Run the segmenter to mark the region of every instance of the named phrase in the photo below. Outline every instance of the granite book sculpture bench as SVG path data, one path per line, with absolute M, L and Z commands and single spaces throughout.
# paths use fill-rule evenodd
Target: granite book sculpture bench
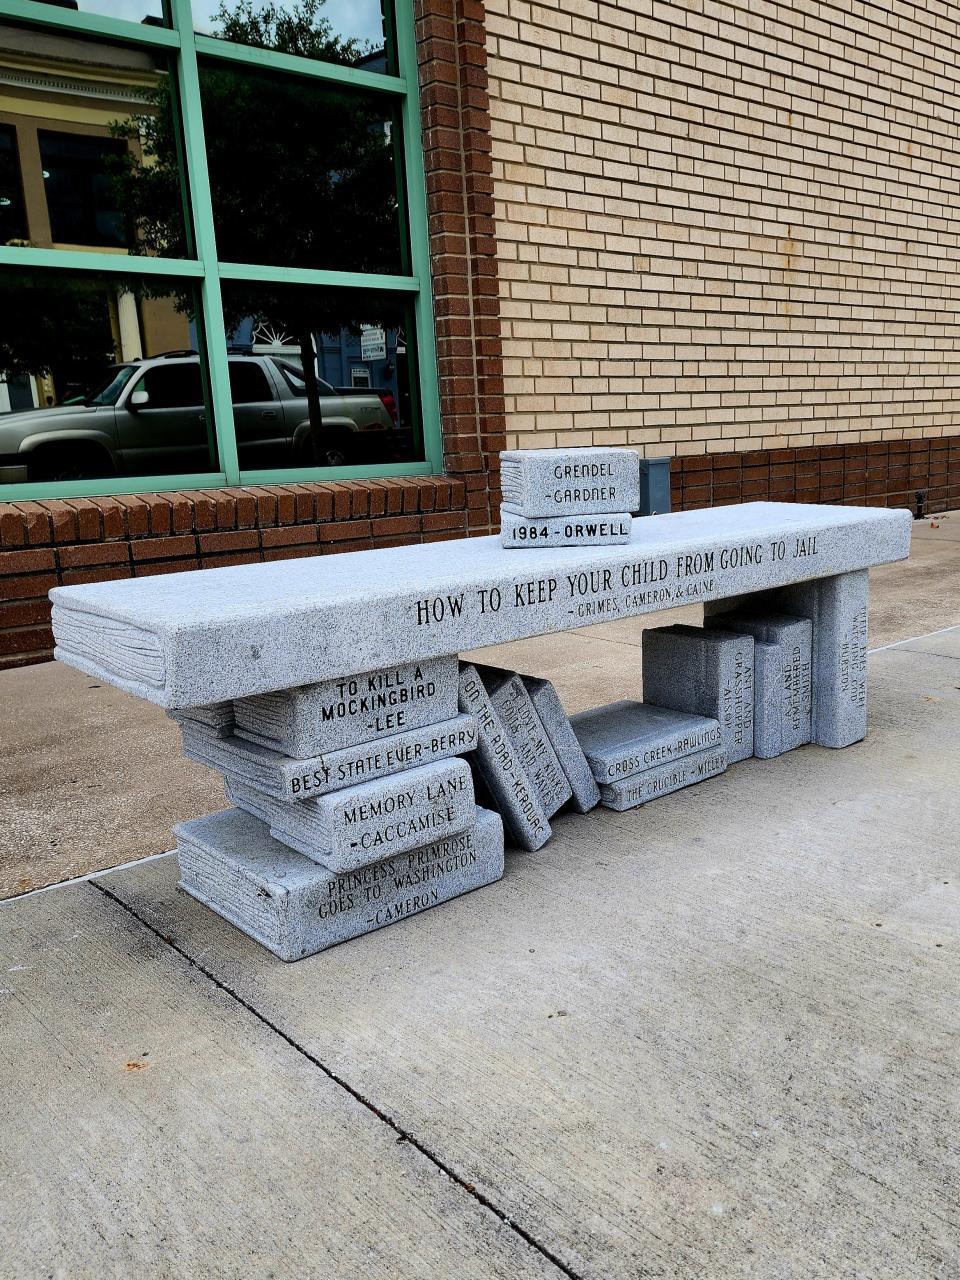
M 234 809 L 180 825 L 177 832 L 181 885 L 285 959 L 298 959 L 498 879 L 504 866 L 504 821 L 511 842 L 532 851 L 549 839 L 551 818 L 560 805 L 584 813 L 599 801 L 622 810 L 724 770 L 728 762 L 755 753 L 773 756 L 807 741 L 834 748 L 858 742 L 866 733 L 867 569 L 909 554 L 910 512 L 763 502 L 629 520 L 622 505 L 630 475 L 611 459 L 616 495 L 605 505 L 629 527 L 629 540 L 554 546 L 552 533 L 519 549 L 493 536 L 53 589 L 56 658 L 169 710 L 181 724 L 186 754 L 224 772 Z M 645 704 L 635 702 L 639 672 L 624 672 L 624 702 L 568 720 L 549 682 L 455 660 L 465 650 L 691 604 L 705 605 L 705 629 L 664 627 L 644 647 Z M 519 461 L 508 474 L 517 520 L 551 520 L 536 504 L 531 475 Z

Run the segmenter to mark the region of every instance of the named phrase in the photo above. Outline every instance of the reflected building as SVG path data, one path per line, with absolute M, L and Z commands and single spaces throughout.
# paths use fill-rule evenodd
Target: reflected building
M 138 139 L 116 137 L 116 127 L 150 111 L 153 95 L 166 72 L 149 51 L 101 43 L 63 33 L 4 26 L 0 46 L 0 243 L 24 242 L 40 248 L 129 254 L 136 237 L 121 207 L 115 175 L 128 149 L 145 162 Z M 186 348 L 191 344 L 190 325 L 170 299 L 139 299 L 121 287 L 103 289 L 102 364 L 139 358 L 147 352 Z M 79 356 L 75 370 L 64 364 L 57 373 L 0 379 L 0 412 L 54 404 L 69 396 L 92 371 Z

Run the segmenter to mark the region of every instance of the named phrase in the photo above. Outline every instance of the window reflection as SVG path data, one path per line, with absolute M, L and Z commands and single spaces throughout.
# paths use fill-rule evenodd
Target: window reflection
M 0 243 L 23 238 L 28 234 L 24 207 L 16 129 L 10 124 L 0 125 Z
M 196 299 L 192 283 L 159 279 L 151 282 L 84 272 L 0 270 L 0 484 L 219 471 L 206 387 L 208 383 L 205 365 L 197 351 Z
M 361 272 L 406 272 L 407 254 L 398 201 L 400 132 L 393 100 L 377 95 L 326 86 L 293 77 L 255 74 L 217 60 L 201 63 L 201 89 L 218 253 L 221 260 Z
M 34 246 L 187 256 L 189 251 L 179 164 L 179 137 L 168 60 L 146 50 L 95 40 L 58 30 L 35 30 L 0 22 L 0 77 L 5 83 L 0 105 L 0 242 L 22 241 Z
M 118 139 L 39 130 L 37 134 L 52 241 L 75 245 L 127 247 L 127 234 L 114 183 L 114 176 L 119 170 L 127 146 Z
M 57 8 L 72 9 L 76 11 L 154 25 L 164 25 L 162 0 L 40 0 L 40 3 L 51 4 Z
M 198 32 L 235 42 L 379 72 L 395 73 L 390 32 L 390 16 L 381 0 L 193 0 L 194 25 Z
M 224 307 L 231 344 L 230 356 L 234 414 L 241 467 L 247 471 L 296 466 L 322 467 L 422 460 L 423 452 L 415 352 L 407 338 L 414 332 L 411 308 L 403 297 L 366 290 L 337 290 L 224 283 Z

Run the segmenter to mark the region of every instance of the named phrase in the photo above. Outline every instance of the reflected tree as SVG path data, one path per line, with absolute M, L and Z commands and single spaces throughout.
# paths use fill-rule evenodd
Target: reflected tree
M 115 289 L 99 281 L 82 277 L 52 278 L 49 273 L 9 270 L 4 272 L 4 286 L 16 305 L 0 305 L 0 375 L 10 380 L 24 374 L 52 379 L 58 400 L 98 379 L 106 365 L 116 358 L 110 319 L 110 302 L 116 295 Z
M 368 42 L 336 36 L 331 22 L 323 14 L 325 0 L 297 0 L 282 7 L 271 0 L 266 3 L 257 3 L 253 0 L 237 0 L 232 8 L 222 0 L 213 18 L 217 35 L 227 40 L 314 59 L 353 64 L 372 50 Z

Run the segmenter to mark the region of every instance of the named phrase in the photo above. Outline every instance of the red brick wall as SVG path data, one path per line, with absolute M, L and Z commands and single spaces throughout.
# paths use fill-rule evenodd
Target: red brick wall
M 83 500 L 0 503 L 0 668 L 48 659 L 52 643 L 47 593 L 51 586 L 441 539 L 491 531 L 498 511 L 498 452 L 504 447 L 503 388 L 494 228 L 483 4 L 475 0 L 420 0 L 417 6 L 417 32 L 445 477 L 284 485 Z
M 923 510 L 935 512 L 960 508 L 960 436 L 949 437 L 709 454 L 673 459 L 671 478 L 672 506 L 677 510 L 764 499 L 916 508 L 916 492 L 924 491 Z
M 505 446 L 504 395 L 485 40 L 484 5 L 478 0 L 421 0 L 417 5 L 417 28 L 421 81 L 421 98 L 445 470 L 465 480 L 469 529 L 473 533 L 486 533 L 499 527 L 499 453 Z

